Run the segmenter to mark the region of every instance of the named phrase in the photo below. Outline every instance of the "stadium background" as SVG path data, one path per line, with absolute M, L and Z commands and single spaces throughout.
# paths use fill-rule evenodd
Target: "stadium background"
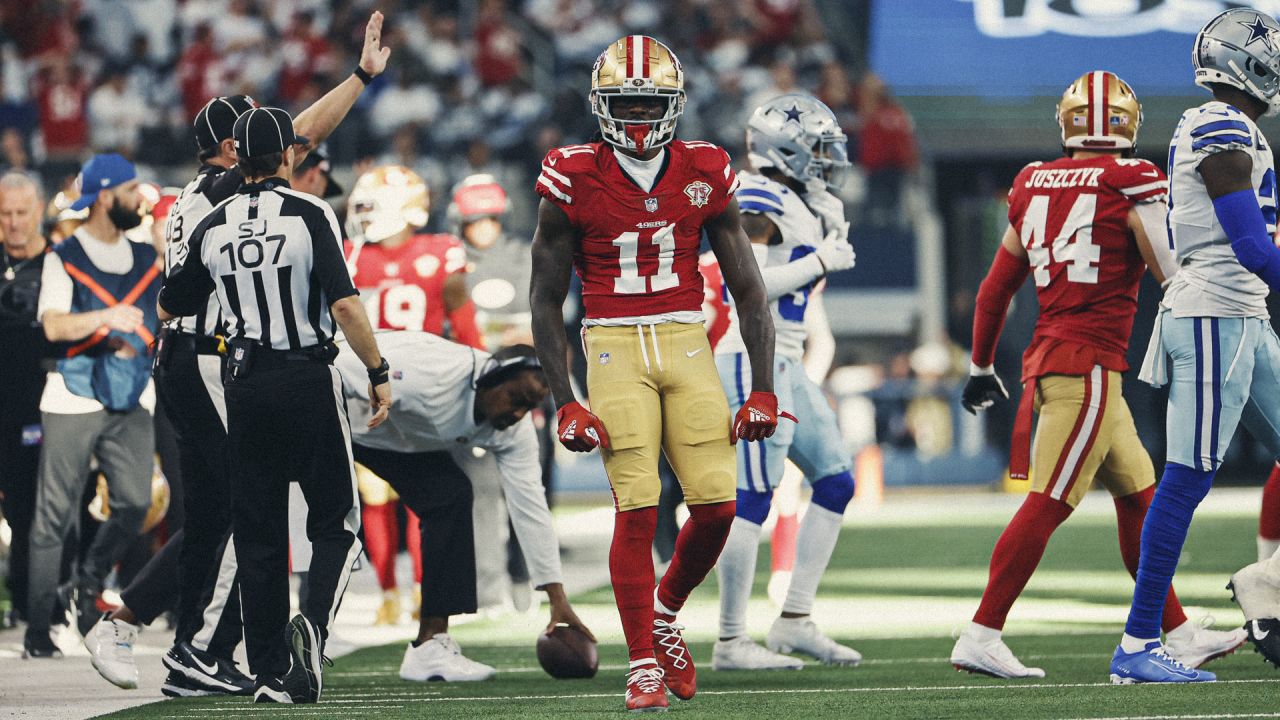
M 0 24 L 0 165 L 35 171 L 52 196 L 71 187 L 79 162 L 92 152 L 116 150 L 138 161 L 143 179 L 180 186 L 195 165 L 189 120 L 208 96 L 235 91 L 297 112 L 354 67 L 362 19 L 375 4 L 390 17 L 385 42 L 395 50 L 390 71 L 378 77 L 328 143 L 338 179 L 349 188 L 356 175 L 375 164 L 402 163 L 421 173 L 433 191 L 430 230 L 449 231 L 444 211 L 452 184 L 474 171 L 492 172 L 514 200 L 508 226 L 517 237 L 530 237 L 535 207 L 532 170 L 548 148 L 588 138 L 596 125 L 586 106 L 590 66 L 600 47 L 624 33 L 652 33 L 670 44 L 687 70 L 689 103 L 678 134 L 718 142 L 745 164 L 743 126 L 751 108 L 772 95 L 797 88 L 812 91 L 832 107 L 848 131 L 857 171 L 845 189 L 859 266 L 833 279 L 825 297 L 837 343 L 835 368 L 828 382 L 850 453 L 879 447 L 886 484 L 987 483 L 1000 479 L 1015 401 L 974 420 L 956 402 L 965 371 L 973 296 L 1002 231 L 1006 185 L 1024 162 L 1056 156 L 1055 96 L 1077 75 L 1099 66 L 1116 72 L 1134 86 L 1146 108 L 1138 154 L 1160 163 L 1179 110 L 1204 97 L 1191 83 L 1188 50 L 1194 29 L 1226 3 L 1195 0 L 861 0 L 853 3 L 816 0 L 517 0 L 368 2 L 364 0 L 42 0 L 3 3 Z M 996 365 L 1012 390 L 1036 311 L 1030 286 L 1023 288 L 1010 317 Z M 1126 387 L 1144 441 L 1157 457 L 1163 450 L 1163 397 L 1127 378 Z M 1223 479 L 1254 482 L 1267 464 L 1258 446 L 1242 436 L 1230 452 Z M 561 489 L 603 489 L 598 462 L 563 456 Z M 1146 285 L 1130 357 L 1144 350 L 1159 288 Z

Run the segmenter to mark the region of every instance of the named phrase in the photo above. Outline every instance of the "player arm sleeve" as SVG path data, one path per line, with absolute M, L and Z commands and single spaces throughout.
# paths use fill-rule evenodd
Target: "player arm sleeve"
M 1139 203 L 1134 208 L 1146 236 L 1150 253 L 1154 258 L 1161 276 L 1168 282 L 1178 270 L 1176 258 L 1170 244 L 1166 222 L 1168 207 L 1163 201 Z
M 1280 248 L 1277 248 L 1266 228 L 1266 224 L 1259 207 L 1257 197 L 1251 188 L 1225 194 L 1213 199 L 1215 213 L 1230 241 L 1232 251 L 1242 266 L 1262 279 L 1273 290 L 1280 289 Z
M 974 317 L 972 363 L 979 368 L 987 368 L 993 365 L 996 347 L 1010 302 L 1030 272 L 1029 264 L 1023 259 L 1017 258 L 1002 245 L 998 250 L 989 272 L 982 282 L 976 297 Z
M 773 301 L 800 288 L 805 286 L 823 276 L 825 269 L 816 254 L 810 254 L 791 262 L 774 266 L 766 266 L 768 247 L 754 242 L 751 247 L 756 260 L 760 266 L 768 301 Z
M 530 578 L 535 588 L 563 581 L 559 545 L 541 478 L 538 443 L 532 417 L 527 416 L 505 432 L 505 443 L 493 448 L 502 481 L 509 515 L 530 573 Z

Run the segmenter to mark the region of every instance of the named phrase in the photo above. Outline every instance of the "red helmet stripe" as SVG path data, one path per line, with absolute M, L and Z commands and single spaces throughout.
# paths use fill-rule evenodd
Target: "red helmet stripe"
M 1111 79 L 1110 73 L 1105 72 L 1101 73 L 1102 85 L 1102 90 L 1100 94 L 1100 100 L 1099 109 L 1101 117 L 1100 125 L 1101 135 L 1105 136 L 1109 134 L 1109 87 Z
M 646 35 L 643 39 L 643 77 L 647 78 L 650 77 L 650 67 L 652 47 L 653 40 Z

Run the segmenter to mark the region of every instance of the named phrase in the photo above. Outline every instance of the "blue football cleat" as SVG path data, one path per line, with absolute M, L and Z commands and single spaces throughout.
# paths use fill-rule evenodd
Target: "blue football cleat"
M 1113 684 L 1209 682 L 1216 681 L 1216 674 L 1192 668 L 1169 656 L 1159 642 L 1152 642 L 1142 651 L 1134 653 L 1125 653 L 1121 647 L 1117 647 L 1111 663 L 1110 678 Z

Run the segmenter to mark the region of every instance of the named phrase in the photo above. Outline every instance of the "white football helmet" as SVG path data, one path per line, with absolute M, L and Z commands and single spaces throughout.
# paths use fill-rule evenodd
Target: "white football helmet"
M 851 165 L 848 159 L 847 138 L 833 112 L 817 98 L 801 93 L 789 93 L 769 100 L 755 110 L 748 121 L 747 140 L 750 162 L 755 169 L 773 168 L 806 186 L 811 191 L 824 188 L 832 190 L 841 186 L 847 177 Z
M 375 168 L 361 176 L 354 185 L 348 199 L 346 227 L 349 238 L 361 242 L 382 242 L 409 227 L 418 228 L 426 225 L 429 217 L 429 193 L 426 183 L 414 171 L 402 166 L 393 165 Z
M 1267 105 L 1266 117 L 1280 113 L 1280 24 L 1268 14 L 1246 8 L 1234 8 L 1221 13 L 1213 19 L 1197 34 L 1192 53 L 1196 84 L 1207 88 L 1212 83 L 1219 83 L 1240 89 Z

